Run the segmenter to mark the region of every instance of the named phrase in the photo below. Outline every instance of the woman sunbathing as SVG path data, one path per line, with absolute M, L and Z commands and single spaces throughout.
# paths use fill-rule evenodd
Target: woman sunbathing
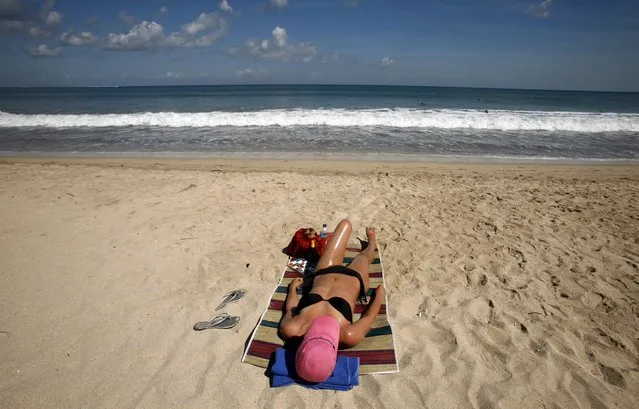
M 345 219 L 340 222 L 331 236 L 317 265 L 317 271 L 310 277 L 311 282 L 306 284 L 311 290 L 298 300 L 297 288 L 303 283 L 301 278 L 294 279 L 289 285 L 285 308 L 285 314 L 280 324 L 280 333 L 284 339 L 304 337 L 296 353 L 296 369 L 299 376 L 309 382 L 323 382 L 330 376 L 335 366 L 339 347 L 352 347 L 361 342 L 369 331 L 385 299 L 385 291 L 382 285 L 377 287 L 374 299 L 357 322 L 353 323 L 353 312 L 358 299 L 365 301 L 369 285 L 369 266 L 375 255 L 376 241 L 374 228 L 367 227 L 368 246 L 359 253 L 347 267 L 341 265 L 352 229 L 351 223 Z

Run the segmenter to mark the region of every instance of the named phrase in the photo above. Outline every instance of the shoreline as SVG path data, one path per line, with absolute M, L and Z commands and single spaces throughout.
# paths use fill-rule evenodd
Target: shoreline
M 316 172 L 323 174 L 362 174 L 370 172 L 395 172 L 408 173 L 465 171 L 470 170 L 481 173 L 490 172 L 508 172 L 516 169 L 525 173 L 530 172 L 534 173 L 542 169 L 551 173 L 579 173 L 586 169 L 599 169 L 613 172 L 610 176 L 617 174 L 636 173 L 638 177 L 639 161 L 510 161 L 506 160 L 500 161 L 469 160 L 463 161 L 425 161 L 371 160 L 354 157 L 331 158 L 327 159 L 310 158 L 294 159 L 290 158 L 245 156 L 239 157 L 203 156 L 191 157 L 157 156 L 122 156 L 40 155 L 36 156 L 26 155 L 0 156 L 0 165 L 24 164 L 47 165 L 62 165 L 135 168 L 142 169 L 149 168 L 167 170 L 203 170 L 233 172 L 295 172 L 299 173 Z

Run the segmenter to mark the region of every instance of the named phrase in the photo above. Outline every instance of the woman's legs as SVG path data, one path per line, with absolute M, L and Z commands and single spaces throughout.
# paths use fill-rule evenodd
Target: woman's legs
M 367 226 L 366 231 L 369 243 L 366 249 L 360 252 L 347 267 L 358 272 L 360 274 L 365 285 L 365 290 L 368 291 L 370 284 L 369 274 L 370 272 L 370 264 L 373 260 L 375 256 L 376 242 L 376 236 L 375 229 Z
M 316 267 L 316 270 L 318 270 L 329 267 L 333 265 L 341 265 L 352 230 L 352 226 L 349 220 L 343 219 L 338 225 L 332 234 L 320 258 Z

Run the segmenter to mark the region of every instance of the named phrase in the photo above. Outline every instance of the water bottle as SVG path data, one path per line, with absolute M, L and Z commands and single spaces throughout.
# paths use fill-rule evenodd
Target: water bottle
M 328 224 L 323 224 L 320 233 L 320 239 L 324 239 L 328 236 L 327 225 Z

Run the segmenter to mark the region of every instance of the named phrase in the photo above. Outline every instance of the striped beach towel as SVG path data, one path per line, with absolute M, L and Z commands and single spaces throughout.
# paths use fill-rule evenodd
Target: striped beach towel
M 281 318 L 289 284 L 292 279 L 301 275 L 287 266 L 283 272 L 278 285 L 272 295 L 268 305 L 253 333 L 244 355 L 241 361 L 263 368 L 268 367 L 270 357 L 276 349 L 283 346 L 283 342 L 277 335 L 278 328 Z M 380 309 L 380 313 L 375 320 L 371 329 L 364 340 L 355 347 L 339 351 L 340 355 L 360 358 L 360 374 L 388 373 L 399 372 L 395 351 L 395 344 L 391 326 L 387 316 L 387 298 Z M 378 249 L 376 256 L 370 267 L 370 289 L 368 294 L 369 298 L 377 286 L 384 283 L 384 274 L 381 256 Z M 349 245 L 343 261 L 344 266 L 350 263 L 360 250 Z M 354 314 L 354 322 L 359 318 L 365 306 L 357 304 Z

